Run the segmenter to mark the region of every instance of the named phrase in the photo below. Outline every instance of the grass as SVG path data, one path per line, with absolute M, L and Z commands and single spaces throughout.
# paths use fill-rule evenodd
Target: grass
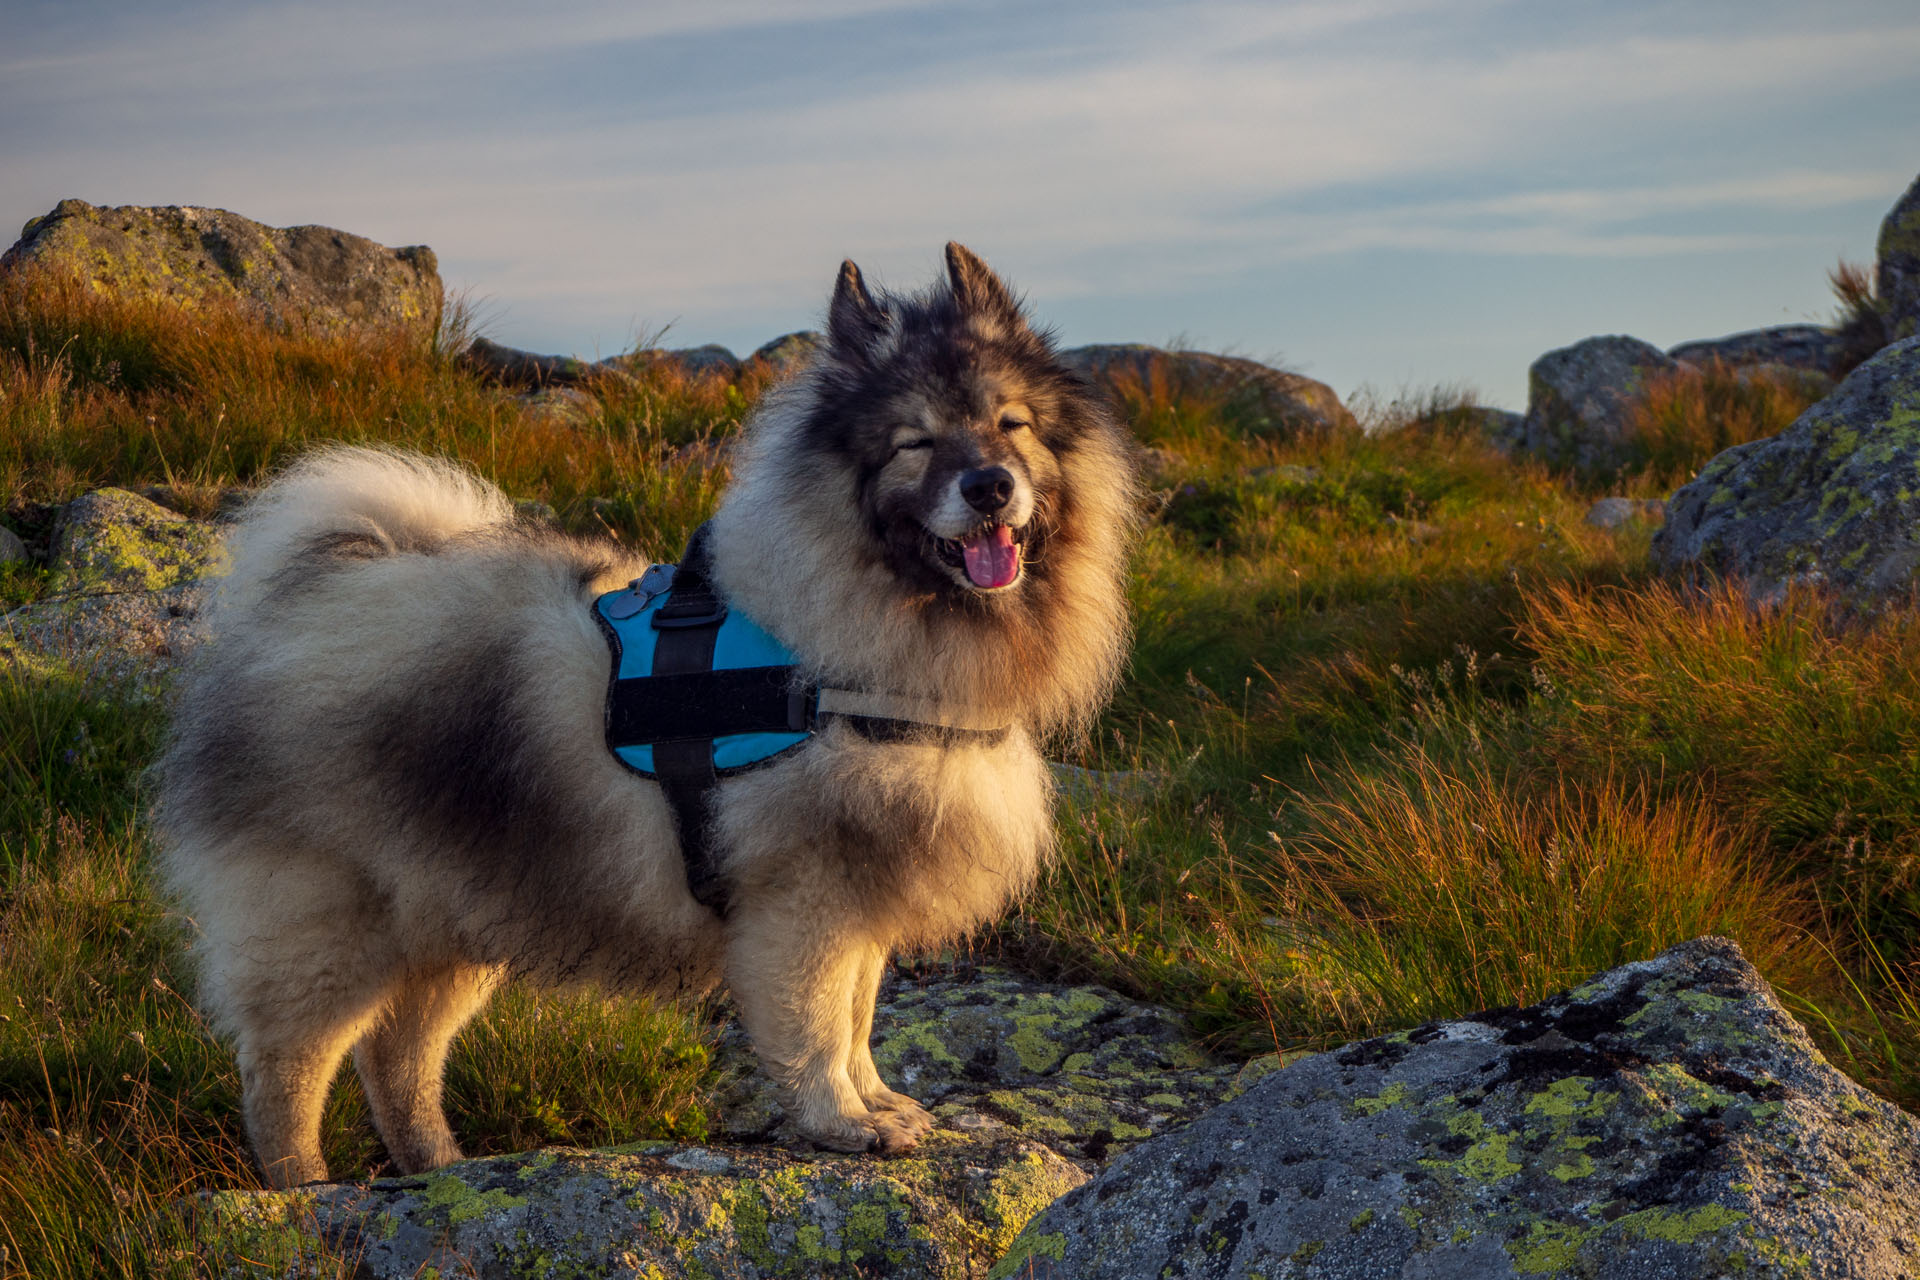
M 1238 404 L 1153 376 L 1115 389 L 1153 458 L 1155 503 L 1132 578 L 1139 636 L 1128 680 L 1076 763 L 1151 776 L 1148 790 L 1062 804 L 1063 858 L 1049 883 L 981 944 L 1044 973 L 1098 979 L 1181 1009 L 1226 1053 L 1308 1048 L 1497 1004 L 1520 1003 L 1706 931 L 1734 936 L 1837 1060 L 1891 1099 L 1920 1104 L 1920 1002 L 1914 983 L 1920 882 L 1920 614 L 1896 608 L 1871 621 L 1839 619 L 1810 594 L 1755 611 L 1729 591 L 1683 594 L 1649 579 L 1646 527 L 1604 533 L 1583 523 L 1596 482 L 1507 457 L 1484 440 L 1462 391 L 1407 397 L 1372 412 L 1369 432 L 1296 439 L 1243 429 Z M 163 706 L 48 665 L 0 674 L 0 1276 L 203 1274 L 226 1265 L 179 1206 L 189 1191 L 257 1186 L 239 1130 L 233 1059 L 192 1013 L 177 920 L 147 873 L 143 770 L 163 725 Z M 203 515 L 313 440 L 384 441 L 461 457 L 575 531 L 601 531 L 669 556 L 726 483 L 722 444 L 765 389 L 767 370 L 693 378 L 658 363 L 596 387 L 599 414 L 563 419 L 482 383 L 442 345 L 271 332 L 236 312 L 117 302 L 65 284 L 0 277 L 0 477 L 9 525 L 44 546 L 54 505 L 97 485 L 156 486 L 168 502 Z M 587 993 L 555 998 L 509 988 L 459 1040 L 447 1084 L 458 1134 L 472 1152 L 705 1133 L 709 1016 Z M 1643 456 L 1611 491 L 1658 497 L 1727 445 L 1779 430 L 1813 391 L 1711 368 L 1650 386 L 1638 410 Z M 329 1107 L 325 1144 L 336 1174 L 381 1169 L 384 1160 L 349 1070 Z M 0 577 L 0 603 L 32 600 L 48 575 L 33 566 Z

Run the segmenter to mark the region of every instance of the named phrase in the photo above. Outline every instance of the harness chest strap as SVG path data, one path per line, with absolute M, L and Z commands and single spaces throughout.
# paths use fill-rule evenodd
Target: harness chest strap
M 807 740 L 827 719 L 838 719 L 863 736 L 882 741 L 992 742 L 1004 737 L 1009 725 L 953 713 L 929 701 L 897 695 L 803 684 L 796 664 L 714 668 L 716 644 L 729 612 L 712 583 L 707 526 L 694 533 L 662 602 L 649 619 L 653 645 L 650 672 L 643 676 L 620 676 L 620 638 L 608 619 L 634 618 L 664 586 L 657 569 L 635 584 L 639 597 L 596 612 L 617 655 L 606 706 L 606 737 L 609 748 L 631 768 L 637 767 L 621 749 L 645 746 L 650 752 L 651 770 L 640 770 L 657 780 L 672 811 L 692 896 L 724 919 L 731 895 L 717 866 L 711 831 L 715 796 L 723 771 L 715 761 L 715 740 L 743 735 L 779 735 L 767 755 L 724 770 L 728 774 L 764 763 Z

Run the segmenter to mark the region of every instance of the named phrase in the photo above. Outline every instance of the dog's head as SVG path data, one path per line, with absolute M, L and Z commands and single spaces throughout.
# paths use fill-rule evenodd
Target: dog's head
M 945 284 L 913 298 L 871 292 L 853 262 L 843 263 L 829 312 L 827 349 L 822 354 L 806 429 L 816 447 L 847 458 L 857 476 L 857 503 L 872 540 L 892 571 L 914 588 L 974 599 L 1017 595 L 1033 573 L 1045 574 L 1046 547 L 1063 517 L 1063 458 L 1101 423 L 1085 384 L 1057 362 L 1046 335 L 1031 328 L 1018 301 L 985 263 L 959 244 L 947 245 Z

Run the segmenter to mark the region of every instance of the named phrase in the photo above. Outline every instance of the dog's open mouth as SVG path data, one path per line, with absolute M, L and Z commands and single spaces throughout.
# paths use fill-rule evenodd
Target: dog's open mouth
M 983 590 L 998 590 L 1012 585 L 1022 573 L 1022 548 L 1025 530 L 1016 530 L 998 522 L 992 522 L 956 539 L 933 537 L 934 550 L 942 562 L 963 572 L 974 587 Z

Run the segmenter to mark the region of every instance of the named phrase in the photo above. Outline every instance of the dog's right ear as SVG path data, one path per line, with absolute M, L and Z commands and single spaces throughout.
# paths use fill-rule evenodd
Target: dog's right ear
M 871 354 L 887 328 L 887 314 L 867 290 L 858 267 L 852 260 L 846 260 L 842 264 L 829 310 L 828 329 L 833 349 L 840 355 L 864 360 Z

